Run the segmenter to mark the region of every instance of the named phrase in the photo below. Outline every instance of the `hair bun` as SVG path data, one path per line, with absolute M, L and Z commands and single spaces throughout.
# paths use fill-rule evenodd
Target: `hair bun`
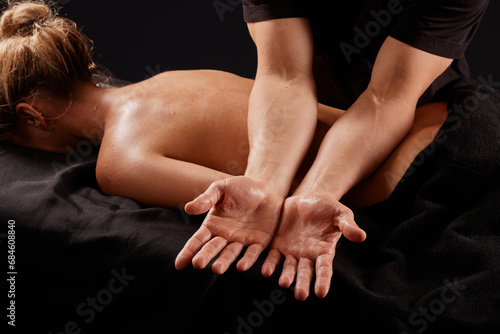
M 26 2 L 22 2 L 10 6 L 3 14 L 0 21 L 0 38 L 4 39 L 18 35 L 26 36 L 32 34 L 37 24 L 38 25 L 42 25 L 54 16 L 50 7 L 42 3 Z

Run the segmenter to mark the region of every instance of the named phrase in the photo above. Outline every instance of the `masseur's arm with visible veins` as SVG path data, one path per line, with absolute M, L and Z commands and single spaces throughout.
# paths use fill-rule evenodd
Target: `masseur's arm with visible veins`
M 313 137 L 317 119 L 317 105 L 316 88 L 312 72 L 313 49 L 311 28 L 307 19 L 286 19 L 267 21 L 250 26 L 250 31 L 257 46 L 259 63 L 255 83 L 250 97 L 248 121 L 250 150 L 246 175 L 214 183 L 204 194 L 186 206 L 186 212 L 193 214 L 199 214 L 210 211 L 201 228 L 188 242 L 177 258 L 176 266 L 184 269 L 192 260 L 195 267 L 203 268 L 216 256 L 220 253 L 219 259 L 211 267 L 218 273 L 223 273 L 238 256 L 244 247 L 249 247 L 238 265 L 238 270 L 246 270 L 250 268 L 264 249 L 269 245 L 277 227 L 283 202 L 289 191 L 294 177 L 304 157 Z
M 389 155 L 408 133 L 414 120 L 417 101 L 430 84 L 451 64 L 452 60 L 436 56 L 417 49 L 388 37 L 380 50 L 375 63 L 369 86 L 349 110 L 336 121 L 324 139 L 315 162 L 293 196 L 285 201 L 281 221 L 271 246 L 271 250 L 263 266 L 263 273 L 266 277 L 272 274 L 282 255 L 287 256 L 279 283 L 284 287 L 290 286 L 296 276 L 295 296 L 301 300 L 307 298 L 314 270 L 316 275 L 315 290 L 317 296 L 324 297 L 328 293 L 332 274 L 332 263 L 336 243 L 340 237 L 341 232 L 351 241 L 362 241 L 365 237 L 364 232 L 356 228 L 351 210 L 341 204 L 339 200 L 354 186 L 371 174 Z
M 329 292 L 335 246 L 342 234 L 352 241 L 363 241 L 366 235 L 355 223 L 351 210 L 338 202 L 350 189 L 372 173 L 389 155 L 408 132 L 414 119 L 417 101 L 426 88 L 450 65 L 452 60 L 436 56 L 414 48 L 389 37 L 379 52 L 368 88 L 353 105 L 332 127 L 324 140 L 314 164 L 293 196 L 284 201 L 298 167 L 310 143 L 313 134 L 317 110 L 317 103 L 312 72 L 312 38 L 309 21 L 300 17 L 249 23 L 249 29 L 257 46 L 259 63 L 249 108 L 249 135 L 251 150 L 245 176 L 214 183 L 205 193 L 185 207 L 188 212 L 194 214 L 209 213 L 199 231 L 192 237 L 178 256 L 176 265 L 181 269 L 191 262 L 198 268 L 206 266 L 213 257 L 220 255 L 214 266 L 219 274 L 224 272 L 246 246 L 248 250 L 236 266 L 240 270 L 248 270 L 272 240 L 271 249 L 261 271 L 266 277 L 273 273 L 283 254 L 286 258 L 279 285 L 287 287 L 296 279 L 295 297 L 301 301 L 308 297 L 314 269 L 316 273 L 315 293 L 322 298 Z

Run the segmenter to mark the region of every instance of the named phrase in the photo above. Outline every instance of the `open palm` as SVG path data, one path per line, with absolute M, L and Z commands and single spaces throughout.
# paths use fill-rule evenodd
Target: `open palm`
M 296 277 L 295 294 L 297 299 L 304 300 L 308 297 L 310 286 L 314 272 L 316 273 L 315 292 L 318 297 L 324 297 L 328 293 L 333 272 L 332 264 L 336 245 L 341 236 L 345 235 L 349 240 L 360 242 L 366 238 L 366 234 L 356 225 L 352 211 L 327 194 L 316 193 L 290 197 L 285 201 L 280 223 L 270 247 L 271 249 L 262 268 L 263 275 L 267 277 L 271 275 L 281 260 L 282 255 L 285 256 L 285 260 L 279 283 L 282 287 L 286 288 L 290 286 Z
M 177 269 L 185 269 L 192 261 L 194 268 L 201 269 L 206 267 L 212 259 L 219 255 L 218 259 L 212 265 L 213 272 L 217 274 L 223 274 L 237 258 L 245 247 L 247 248 L 244 255 L 237 264 L 237 269 L 241 271 L 248 270 L 255 262 L 264 249 L 269 245 L 276 230 L 278 224 L 283 198 L 269 191 L 263 184 L 248 177 L 240 176 L 216 182 L 211 185 L 207 191 L 185 207 L 187 213 L 197 215 L 208 211 L 208 215 L 198 230 L 188 241 L 177 257 L 176 262 Z

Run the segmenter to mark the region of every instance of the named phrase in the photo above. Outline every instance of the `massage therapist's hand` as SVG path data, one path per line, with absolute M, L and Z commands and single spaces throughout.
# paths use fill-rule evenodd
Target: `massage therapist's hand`
M 181 270 L 185 268 L 192 262 L 195 268 L 202 269 L 206 267 L 212 259 L 219 255 L 218 259 L 212 265 L 213 272 L 217 274 L 223 274 L 237 258 L 246 246 L 247 250 L 236 266 L 239 271 L 248 270 L 255 262 L 264 249 L 269 245 L 276 230 L 284 198 L 268 190 L 264 184 L 248 177 L 239 176 L 213 183 L 206 192 L 185 206 L 186 213 L 197 215 L 208 212 L 207 216 L 197 232 L 190 238 L 178 255 L 175 264 L 177 269 Z
M 262 268 L 263 276 L 270 277 L 280 262 L 282 254 L 286 257 L 279 282 L 280 286 L 287 288 L 291 285 L 296 277 L 295 296 L 298 300 L 305 300 L 308 296 L 314 270 L 316 273 L 315 292 L 318 297 L 322 298 L 326 296 L 329 290 L 331 278 L 333 273 L 332 264 L 335 253 L 335 247 L 342 234 L 351 241 L 360 242 L 366 238 L 365 232 L 358 227 L 354 220 L 354 216 L 351 210 L 336 200 L 333 196 L 316 192 L 290 197 L 285 201 L 280 223 L 270 247 L 271 248 Z

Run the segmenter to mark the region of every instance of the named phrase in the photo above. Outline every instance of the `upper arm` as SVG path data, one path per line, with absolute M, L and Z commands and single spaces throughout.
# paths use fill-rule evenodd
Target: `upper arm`
M 372 92 L 379 100 L 393 100 L 404 101 L 415 105 L 420 97 L 434 80 L 446 70 L 451 64 L 453 59 L 438 56 L 421 50 L 399 41 L 389 36 L 382 46 L 377 56 L 372 73 L 371 80 L 368 87 L 368 91 Z
M 488 4 L 488 0 L 445 0 L 439 1 L 415 0 L 405 6 L 402 15 L 391 29 L 390 34 L 381 48 L 374 66 L 372 80 L 369 87 L 376 90 L 379 94 L 398 94 L 414 102 L 418 99 L 435 79 L 448 68 L 454 59 L 462 58 L 477 29 Z
M 191 201 L 206 190 L 212 182 L 230 177 L 230 175 L 198 165 L 165 157 L 158 154 L 143 154 L 131 154 L 121 159 L 99 158 L 96 174 L 99 185 L 102 191 L 108 195 L 128 197 L 147 205 L 167 207 L 177 207 Z
M 268 73 L 278 74 L 286 78 L 293 77 L 298 74 L 303 74 L 312 75 L 313 49 L 313 41 L 312 32 L 309 20 L 306 18 L 284 18 L 258 22 L 248 23 L 248 28 L 251 35 L 257 48 L 258 56 L 258 68 L 257 75 L 264 73 Z

